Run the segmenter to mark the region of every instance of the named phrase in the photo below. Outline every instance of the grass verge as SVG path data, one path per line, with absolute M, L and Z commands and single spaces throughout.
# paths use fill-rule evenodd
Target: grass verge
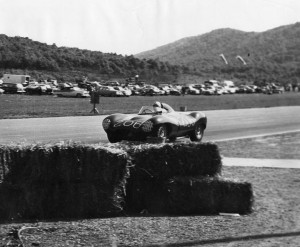
M 220 150 L 221 155 L 228 157 L 248 158 L 271 159 L 300 159 L 300 132 L 293 132 L 279 135 L 275 135 L 252 138 L 241 139 L 229 141 L 220 142 L 216 142 Z
M 96 106 L 100 114 L 104 115 L 118 112 L 125 113 L 136 113 L 140 109 L 142 105 L 152 105 L 154 101 L 158 101 L 165 102 L 172 106 L 178 112 L 181 106 L 186 106 L 188 111 L 199 110 L 203 111 L 208 110 L 233 109 L 270 107 L 283 106 L 293 106 L 300 105 L 300 100 L 299 93 L 285 93 L 283 94 L 266 95 L 264 94 L 242 94 L 215 96 L 205 96 L 201 95 L 195 96 L 190 95 L 182 96 L 132 96 L 127 98 L 109 97 L 100 97 L 100 104 Z M 82 116 L 93 115 L 89 112 L 93 109 L 89 99 L 81 98 L 67 98 L 47 96 L 13 95 L 5 94 L 0 96 L 0 104 L 1 108 L 0 115 L 0 119 L 9 118 L 49 117 L 72 116 Z

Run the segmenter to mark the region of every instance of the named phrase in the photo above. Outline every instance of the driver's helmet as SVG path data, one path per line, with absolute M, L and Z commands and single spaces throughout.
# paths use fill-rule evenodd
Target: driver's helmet
M 163 107 L 161 103 L 157 101 L 153 104 L 153 108 L 155 112 L 166 112 L 164 108 L 163 110 Z

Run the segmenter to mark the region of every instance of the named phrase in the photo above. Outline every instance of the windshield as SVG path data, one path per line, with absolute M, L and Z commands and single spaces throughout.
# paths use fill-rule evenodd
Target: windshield
M 156 113 L 153 107 L 151 106 L 142 106 L 139 112 L 137 113 L 140 115 L 155 114 L 156 114 Z

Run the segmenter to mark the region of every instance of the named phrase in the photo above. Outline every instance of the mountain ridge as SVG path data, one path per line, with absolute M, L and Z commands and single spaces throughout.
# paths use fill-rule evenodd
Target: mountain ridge
M 187 66 L 196 73 L 205 75 L 211 73 L 215 76 L 220 73 L 234 77 L 244 78 L 248 77 L 253 80 L 266 78 L 271 80 L 276 78 L 287 79 L 291 77 L 300 77 L 300 72 L 299 68 L 300 64 L 300 23 L 298 23 L 277 27 L 263 32 L 247 32 L 229 28 L 217 29 L 207 33 L 195 36 L 187 37 L 151 50 L 134 55 L 136 58 L 157 59 L 161 61 L 167 61 L 171 64 Z M 240 56 L 245 60 L 247 66 L 245 66 L 235 57 Z M 220 54 L 224 54 L 228 64 L 221 59 Z
M 29 73 L 37 79 L 47 77 L 52 79 L 67 80 L 72 80 L 88 76 L 92 80 L 98 80 L 116 78 L 127 78 L 139 74 L 141 79 L 156 83 L 160 82 L 187 83 L 185 78 L 190 77 L 193 82 L 194 78 L 209 79 L 223 79 L 255 81 L 280 81 L 285 82 L 300 81 L 300 22 L 297 23 L 278 27 L 262 32 L 247 32 L 229 28 L 216 29 L 201 35 L 183 38 L 171 43 L 134 55 L 124 56 L 113 53 L 105 53 L 83 49 L 63 47 L 58 47 L 54 44 L 50 45 L 19 36 L 9 37 L 4 34 L 0 34 L 0 73 L 14 73 L 18 74 Z M 227 63 L 222 59 L 221 54 L 225 56 Z M 245 60 L 238 59 L 237 55 Z

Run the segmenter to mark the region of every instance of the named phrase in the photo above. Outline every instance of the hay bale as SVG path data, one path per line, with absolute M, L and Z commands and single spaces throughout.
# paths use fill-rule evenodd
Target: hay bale
M 252 212 L 253 202 L 253 192 L 251 184 L 247 182 L 242 182 L 234 181 L 218 177 L 210 178 L 212 177 L 201 177 L 197 178 L 191 177 L 176 177 L 176 178 L 169 180 L 167 185 L 168 191 L 168 209 L 169 213 L 176 214 L 190 215 L 197 214 L 214 214 L 222 212 L 227 213 L 233 213 L 246 214 Z
M 123 209 L 126 179 L 129 173 L 128 164 L 128 157 L 127 153 L 120 149 L 112 149 L 96 145 L 92 146 L 72 144 L 68 145 L 58 145 L 51 145 L 11 146 L 0 149 L 0 164 L 1 170 L 0 197 L 0 218 L 13 218 L 17 217 L 28 218 L 84 217 L 110 216 L 120 213 Z
M 8 219 L 13 218 L 30 218 L 97 217 L 117 215 L 124 210 L 131 213 L 139 213 L 145 209 L 150 213 L 157 214 L 175 214 L 179 215 L 227 213 L 249 213 L 252 209 L 253 196 L 251 184 L 227 180 L 219 177 L 222 167 L 221 158 L 216 144 L 204 143 L 144 144 L 123 142 L 125 143 L 98 145 L 61 144 L 52 145 L 10 146 L 0 146 L 0 218 Z
M 9 169 L 8 166 L 9 161 L 10 157 L 7 146 L 1 145 L 0 148 L 0 184 L 4 179 L 4 178 L 8 172 Z
M 132 159 L 134 166 L 133 172 L 137 173 L 139 177 L 143 176 L 143 179 L 150 179 L 153 177 L 160 180 L 164 180 L 176 176 L 214 176 L 220 174 L 222 166 L 221 158 L 217 145 L 213 143 L 173 143 L 171 144 L 164 144 L 156 145 L 148 144 L 140 145 L 128 148 L 128 151 Z
M 143 182 L 137 183 L 140 181 L 135 179 L 132 182 L 129 178 L 126 189 L 125 204 L 125 212 L 132 214 L 138 214 L 145 210 L 150 213 L 158 215 L 168 213 L 168 199 L 167 201 L 168 196 L 168 192 L 165 181 L 155 180 L 148 180 L 147 182 Z
M 161 188 L 168 179 L 178 176 L 199 176 L 203 175 L 214 176 L 220 174 L 222 165 L 221 159 L 217 145 L 212 143 L 178 143 L 154 145 L 150 144 L 140 144 L 131 146 L 127 142 L 119 145 L 119 147 L 127 151 L 131 157 L 133 166 L 130 171 L 130 175 L 126 189 L 126 209 L 131 212 L 137 213 L 147 207 L 149 208 L 149 204 L 165 204 L 159 200 L 165 196 L 159 194 L 162 193 Z
M 198 215 L 217 214 L 221 212 L 226 213 L 232 213 L 247 214 L 252 212 L 253 200 L 253 193 L 251 184 L 246 182 L 241 182 L 224 179 L 220 177 L 177 177 L 164 181 L 153 181 L 140 189 L 138 189 L 131 191 L 130 200 L 126 200 L 128 209 L 127 210 L 134 213 L 138 213 L 146 209 L 151 214 L 186 215 Z

